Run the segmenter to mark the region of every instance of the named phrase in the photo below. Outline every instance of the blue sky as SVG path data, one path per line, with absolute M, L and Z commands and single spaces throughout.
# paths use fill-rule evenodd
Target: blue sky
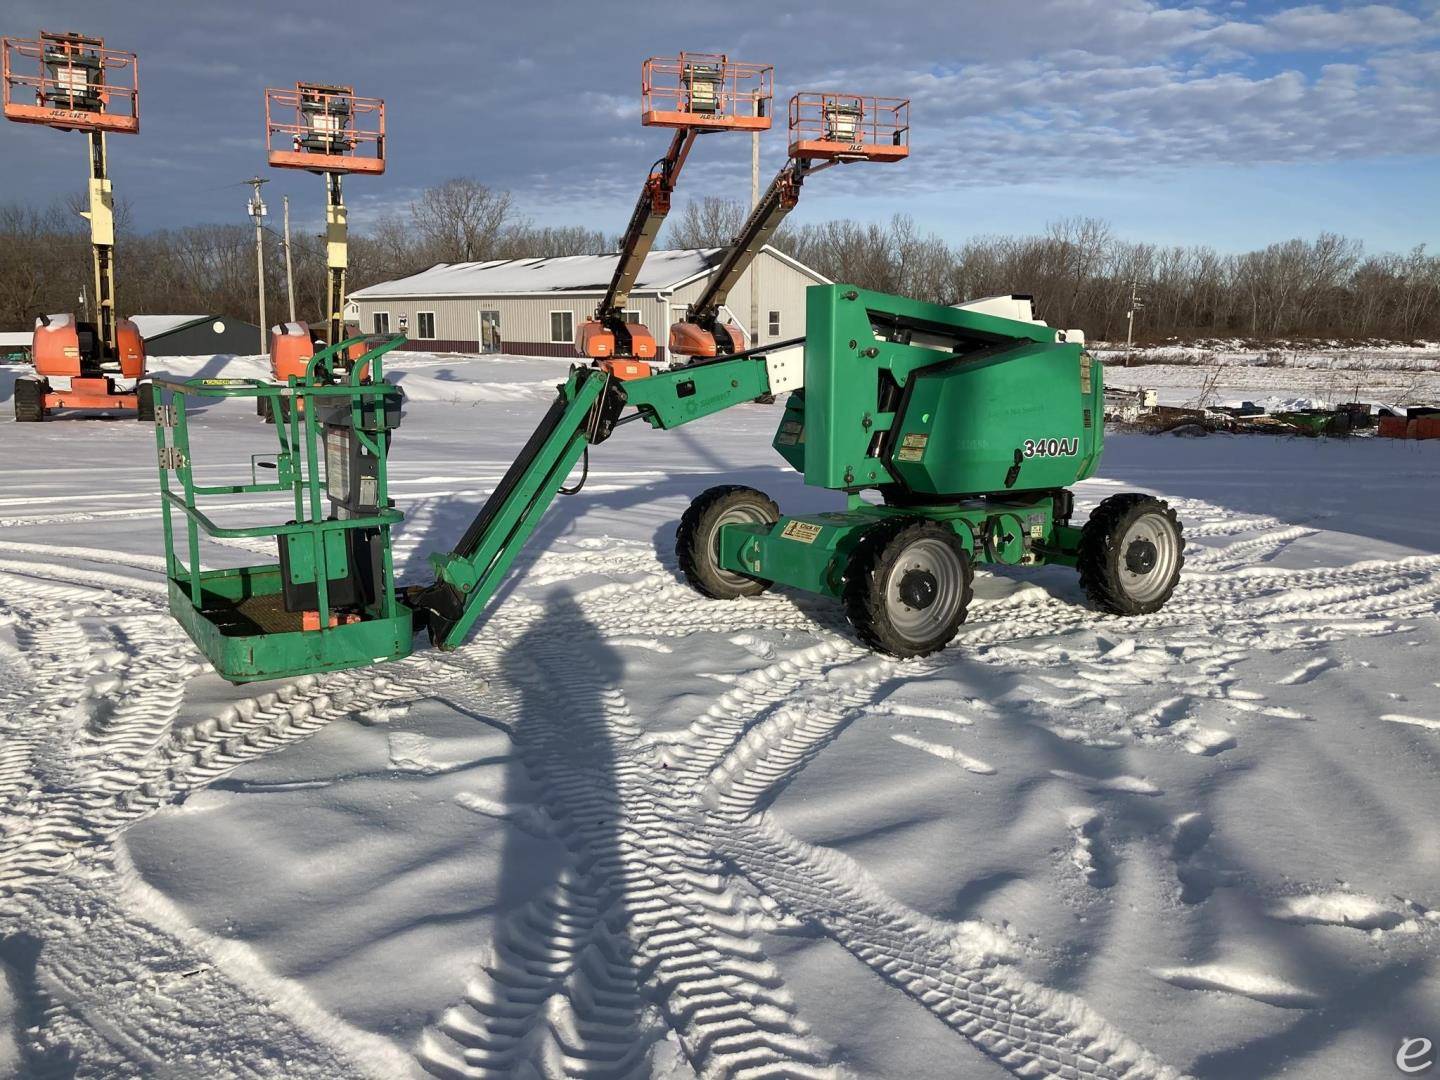
M 266 167 L 260 145 L 262 87 L 306 80 L 344 82 L 388 102 L 391 164 L 384 178 L 356 177 L 346 187 L 355 225 L 403 208 L 425 185 L 462 174 L 511 191 L 521 209 L 538 223 L 580 223 L 617 233 L 666 134 L 638 124 L 638 82 L 642 58 L 694 48 L 775 64 L 779 100 L 799 89 L 837 89 L 912 97 L 913 154 L 905 164 L 833 170 L 809 184 L 795 220 L 842 216 L 879 220 L 901 210 L 954 242 L 974 234 L 1040 231 L 1048 221 L 1079 214 L 1103 217 L 1125 238 L 1240 250 L 1328 229 L 1361 239 L 1374 251 L 1440 245 L 1440 0 L 1313 4 L 1096 0 L 828 2 L 804 8 L 747 0 L 680 11 L 661 5 L 351 1 L 310 5 L 8 0 L 0 31 L 30 37 L 40 28 L 80 30 L 141 55 L 142 134 L 111 140 L 112 176 L 142 228 L 221 220 L 244 222 L 245 176 L 266 175 L 272 205 L 287 191 L 302 226 L 320 216 L 319 179 Z M 38 203 L 84 184 L 81 137 L 0 123 L 1 199 Z M 720 134 L 702 140 L 682 183 L 680 199 L 706 194 L 748 198 L 748 139 Z M 765 139 L 765 175 L 780 165 L 785 138 L 776 130 Z

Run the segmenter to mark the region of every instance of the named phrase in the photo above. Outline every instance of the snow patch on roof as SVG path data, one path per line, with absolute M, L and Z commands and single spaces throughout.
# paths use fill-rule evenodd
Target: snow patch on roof
M 144 339 L 149 339 L 165 335 L 195 323 L 209 320 L 213 316 L 205 315 L 133 315 L 128 318 L 134 323 Z
M 352 292 L 351 299 L 390 298 L 409 296 L 470 296 L 564 292 L 603 292 L 609 284 L 619 258 L 618 254 L 607 254 L 440 264 L 408 277 L 374 285 Z M 708 271 L 719 261 L 722 248 L 652 251 L 646 259 L 632 291 L 667 290 Z

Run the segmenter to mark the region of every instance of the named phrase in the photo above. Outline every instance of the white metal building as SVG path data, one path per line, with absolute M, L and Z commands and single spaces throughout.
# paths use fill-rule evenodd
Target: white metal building
M 409 277 L 370 286 L 352 293 L 346 315 L 366 333 L 405 333 L 416 348 L 444 351 L 573 356 L 579 324 L 591 317 L 612 276 L 618 256 L 611 254 L 438 265 Z M 730 294 L 729 313 L 757 345 L 797 337 L 805 333 L 805 288 L 829 282 L 823 276 L 767 245 Z M 698 298 L 723 249 L 652 251 L 638 276 L 627 310 L 653 331 L 663 360 L 669 325 L 684 316 L 688 304 Z M 750 275 L 759 274 L 760 322 L 757 336 L 750 327 Z

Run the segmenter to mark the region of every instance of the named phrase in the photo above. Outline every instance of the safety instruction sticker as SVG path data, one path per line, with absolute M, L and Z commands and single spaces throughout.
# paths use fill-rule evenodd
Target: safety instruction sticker
M 802 422 L 792 420 L 783 422 L 776 440 L 777 445 L 798 445 L 804 443 L 804 427 Z
M 819 525 L 797 520 L 791 520 L 786 525 L 781 534 L 782 538 L 788 539 L 807 544 L 813 543 L 821 534 L 823 530 Z
M 1080 359 L 1080 388 L 1082 395 L 1089 396 L 1092 392 L 1091 358 L 1087 353 L 1082 353 Z
M 904 436 L 896 456 L 899 461 L 921 461 L 928 441 L 928 433 L 912 433 Z

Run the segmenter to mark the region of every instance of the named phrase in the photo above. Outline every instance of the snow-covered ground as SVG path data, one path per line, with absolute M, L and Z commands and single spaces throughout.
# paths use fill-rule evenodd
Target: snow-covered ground
M 597 451 L 584 492 L 558 502 L 469 646 L 362 672 L 237 689 L 215 677 L 165 611 L 152 432 L 130 419 L 0 428 L 0 1076 L 766 1076 L 1365 1077 L 1390 1075 L 1401 1036 L 1440 1037 L 1440 691 L 1440 443 L 1111 436 L 1100 478 L 1079 487 L 1082 511 L 1120 489 L 1162 493 L 1181 513 L 1190 543 L 1183 582 L 1163 613 L 1130 621 L 1095 614 L 1066 569 L 979 574 L 969 623 L 940 656 L 901 663 L 857 648 L 835 604 L 781 590 L 734 604 L 706 601 L 677 580 L 670 535 L 688 498 L 716 482 L 750 482 L 791 508 L 828 506 L 768 449 L 778 410 L 752 405 L 668 434 L 629 425 Z M 407 515 L 399 558 L 418 581 L 425 551 L 448 548 L 540 416 L 563 362 L 408 356 L 396 364 L 411 401 L 393 456 L 393 489 Z M 243 465 L 273 437 L 242 404 L 215 407 L 196 420 L 199 458 Z M 258 371 L 245 360 L 175 365 L 186 373 Z M 216 563 L 255 552 L 217 547 Z
M 1109 383 L 1129 388 L 1150 387 L 1157 389 L 1160 404 L 1178 406 L 1227 405 L 1249 400 L 1278 409 L 1329 405 L 1356 400 L 1389 405 L 1434 404 L 1440 401 L 1440 343 L 1411 347 L 1342 348 L 1246 348 L 1237 342 L 1216 342 L 1201 346 L 1161 346 L 1132 350 L 1136 366 L 1120 367 L 1126 355 L 1124 348 L 1098 342 L 1091 351 L 1106 364 Z

